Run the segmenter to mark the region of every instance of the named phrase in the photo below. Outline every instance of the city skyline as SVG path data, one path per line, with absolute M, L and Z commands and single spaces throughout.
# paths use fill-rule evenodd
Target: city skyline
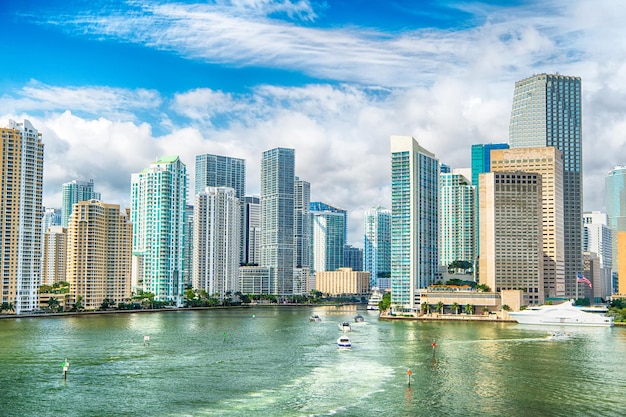
M 375 1 L 365 7 L 308 1 L 218 1 L 209 3 L 125 2 L 67 2 L 53 5 L 37 0 L 25 2 L 9 1 L 1 11 L 4 56 L 28 56 L 3 66 L 0 118 L 31 121 L 43 135 L 46 152 L 43 202 L 46 207 L 61 207 L 61 185 L 69 181 L 93 179 L 105 201 L 130 206 L 130 175 L 161 155 L 179 154 L 194 179 L 194 156 L 209 153 L 245 159 L 248 166 L 248 193 L 259 195 L 260 152 L 276 147 L 295 148 L 299 156 L 296 174 L 311 183 L 311 200 L 326 201 L 349 211 L 349 243 L 361 245 L 363 214 L 372 206 L 390 207 L 390 176 L 387 143 L 389 135 L 410 135 L 453 168 L 469 167 L 471 144 L 507 142 L 514 83 L 537 73 L 558 73 L 582 77 L 584 170 L 584 210 L 605 210 L 603 185 L 606 172 L 623 163 L 624 146 L 620 133 L 626 111 L 621 104 L 626 98 L 621 82 L 624 69 L 620 59 L 626 49 L 621 24 L 626 12 L 614 2 L 526 2 L 512 6 L 499 2 L 480 3 L 396 2 L 392 5 Z

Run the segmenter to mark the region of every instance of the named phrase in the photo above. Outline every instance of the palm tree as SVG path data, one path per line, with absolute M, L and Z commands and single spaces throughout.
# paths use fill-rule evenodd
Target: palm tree
M 51 297 L 48 301 L 48 308 L 53 312 L 58 312 L 60 305 L 59 301 L 54 297 Z
M 488 307 L 484 306 L 482 310 L 485 315 L 489 312 L 489 311 Z
M 459 314 L 458 313 L 460 306 L 457 302 L 454 302 L 451 307 L 455 310 L 455 314 Z
M 473 306 L 470 304 L 466 304 L 464 309 L 467 315 L 468 314 L 472 314 L 473 312 Z
M 444 303 L 441 301 L 439 301 L 436 306 L 437 310 L 442 314 L 444 314 Z
M 422 313 L 424 314 L 428 314 L 430 311 L 430 305 L 429 307 L 428 303 L 424 302 L 421 306 L 422 306 Z

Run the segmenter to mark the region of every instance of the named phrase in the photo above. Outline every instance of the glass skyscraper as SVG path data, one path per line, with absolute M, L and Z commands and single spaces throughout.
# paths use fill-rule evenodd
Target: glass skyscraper
M 563 173 L 565 261 L 565 297 L 572 297 L 576 295 L 577 273 L 582 272 L 583 264 L 582 241 L 582 148 L 581 77 L 566 76 L 558 74 L 538 74 L 515 83 L 513 102 L 509 132 L 510 148 L 521 148 L 553 146 L 563 152 Z
M 216 187 L 225 186 L 235 189 L 237 198 L 242 199 L 245 195 L 245 185 L 246 179 L 245 164 L 245 160 L 237 158 L 208 154 L 196 155 L 195 168 L 195 193 L 204 192 L 207 186 Z
M 334 271 L 343 266 L 344 262 L 344 251 L 346 232 L 346 226 L 347 212 L 324 203 L 318 202 L 313 202 L 310 204 L 311 210 L 312 266 L 312 270 L 316 272 L 321 271 Z
M 414 138 L 407 136 L 391 136 L 391 147 L 392 236 L 391 247 L 391 303 L 413 311 L 419 308 L 416 298 L 419 289 L 425 288 L 435 280 L 438 272 L 438 234 L 439 162 L 432 153 L 421 147 Z
M 509 145 L 505 143 L 498 143 L 496 144 L 473 144 L 471 150 L 471 165 L 472 185 L 476 187 L 479 186 L 478 182 L 479 174 L 491 171 L 491 150 L 498 149 L 508 149 Z
M 296 251 L 296 267 L 311 267 L 311 229 L 310 224 L 311 220 L 310 211 L 310 183 L 295 177 L 295 222 L 294 226 Z
M 94 184 L 93 180 L 85 181 L 74 180 L 67 183 L 64 183 L 62 187 L 62 202 L 61 225 L 63 227 L 68 227 L 69 219 L 73 209 L 73 205 L 79 202 L 93 200 L 91 199 L 101 200 L 101 194 L 94 191 Z
M 181 306 L 183 302 L 185 278 L 183 273 L 185 216 L 187 207 L 187 174 L 186 167 L 177 156 L 165 156 L 152 163 L 141 172 L 132 174 L 131 181 L 131 218 L 133 226 L 133 259 L 132 268 L 133 286 L 141 290 L 155 295 L 155 300 L 173 302 Z
M 295 150 L 286 148 L 276 148 L 263 152 L 261 164 L 260 198 L 261 202 L 261 266 L 270 267 L 272 271 L 271 293 L 277 295 L 292 295 L 295 260 L 294 230 L 295 206 Z
M 626 232 L 626 166 L 617 166 L 610 170 L 605 178 L 605 202 L 608 219 L 608 226 L 612 231 L 612 271 L 615 291 L 617 289 L 616 281 L 620 278 L 617 275 L 618 270 L 617 237 L 619 232 Z
M 370 287 L 386 288 L 388 285 L 381 285 L 380 279 L 385 280 L 385 284 L 388 283 L 391 273 L 391 211 L 380 206 L 370 208 L 365 212 L 364 221 L 364 271 L 370 272 Z

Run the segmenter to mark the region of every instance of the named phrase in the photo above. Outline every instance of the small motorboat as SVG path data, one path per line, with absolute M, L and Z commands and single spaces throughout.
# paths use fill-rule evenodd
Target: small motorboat
M 339 329 L 343 331 L 344 332 L 351 331 L 351 326 L 349 322 L 341 322 L 343 323 L 339 323 Z
M 337 344 L 340 349 L 349 349 L 352 347 L 350 339 L 346 336 L 342 336 L 337 339 Z
M 316 314 L 309 317 L 309 321 L 314 322 L 320 322 L 322 321 L 320 316 Z
M 363 322 L 365 321 L 364 317 L 360 314 L 357 314 L 354 318 L 355 322 L 360 323 L 358 322 Z

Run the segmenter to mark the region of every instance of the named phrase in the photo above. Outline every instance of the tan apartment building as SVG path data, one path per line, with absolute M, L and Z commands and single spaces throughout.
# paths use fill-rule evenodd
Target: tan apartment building
M 525 304 L 543 304 L 545 299 L 543 276 L 542 191 L 541 174 L 518 172 L 492 172 L 479 175 L 480 256 L 479 260 L 480 274 L 480 283 L 488 285 L 492 291 L 499 292 L 506 290 L 523 290 Z
M 564 211 L 563 198 L 563 153 L 554 147 L 539 147 L 535 148 L 520 148 L 496 150 L 491 150 L 491 168 L 492 172 L 519 171 L 537 173 L 541 175 L 542 195 L 543 253 L 543 275 L 545 296 L 549 298 L 563 298 L 565 294 Z
M 76 303 L 78 297 L 82 297 L 82 306 L 87 310 L 99 309 L 105 297 L 118 303 L 125 302 L 131 295 L 132 225 L 129 220 L 128 212 L 120 213 L 120 205 L 108 204 L 95 200 L 75 203 L 68 225 L 67 252 L 67 280 L 70 285 L 70 293 L 71 303 Z
M 42 269 L 41 285 L 51 285 L 57 282 L 61 282 L 66 280 L 67 238 L 67 229 L 61 226 L 52 226 L 43 234 L 42 251 Z
M 360 296 L 368 296 L 370 292 L 370 273 L 366 271 L 353 271 L 352 268 L 340 268 L 334 271 L 320 271 L 316 273 L 316 290 L 328 295 L 335 296 L 351 295 Z

